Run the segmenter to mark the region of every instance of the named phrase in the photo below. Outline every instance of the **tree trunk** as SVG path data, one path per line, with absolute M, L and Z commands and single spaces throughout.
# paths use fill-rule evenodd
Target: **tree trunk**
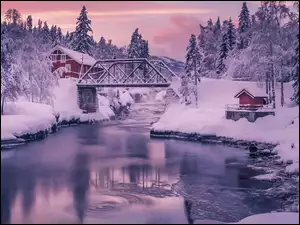
M 276 98 L 275 93 L 275 79 L 273 65 L 272 63 L 272 70 L 271 68 L 272 74 L 272 97 L 273 109 L 277 108 L 276 107 L 276 101 L 274 100 L 276 100 L 275 96 Z
M 266 94 L 268 95 L 269 93 L 269 74 L 270 73 L 266 72 L 266 81 L 265 79 L 266 87 Z M 269 98 L 269 97 L 268 97 L 267 102 L 268 105 L 270 101 Z
M 269 90 L 268 93 L 269 98 L 268 103 L 271 104 L 272 103 L 272 99 L 271 86 L 271 77 L 269 74 L 268 85 Z
M 1 115 L 5 114 L 4 113 L 4 106 L 5 98 L 4 93 L 2 93 L 1 98 Z
M 281 105 L 283 108 L 284 104 L 284 84 L 282 80 L 281 81 Z
M 196 107 L 198 107 L 198 92 L 197 81 L 197 77 L 196 70 L 197 72 L 196 64 L 195 62 L 194 68 L 194 72 L 195 86 L 195 95 Z

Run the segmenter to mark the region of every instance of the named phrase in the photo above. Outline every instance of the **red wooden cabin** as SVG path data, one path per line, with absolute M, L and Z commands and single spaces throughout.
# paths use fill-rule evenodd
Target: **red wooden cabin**
M 239 106 L 240 108 L 255 109 L 262 107 L 267 104 L 267 98 L 268 98 L 267 94 L 263 91 L 259 89 L 255 90 L 251 90 L 251 91 L 245 88 L 240 91 L 233 97 L 238 98 L 239 98 Z
M 84 54 L 80 52 L 74 51 L 70 49 L 57 45 L 52 49 L 50 57 L 53 63 L 52 72 L 53 72 L 59 68 L 64 67 L 66 71 L 62 74 L 62 78 L 69 78 L 67 77 L 79 78 L 80 73 L 84 74 L 88 69 L 96 63 L 96 60 L 88 54 Z M 97 72 L 101 70 L 101 68 L 97 67 L 99 68 L 94 68 L 92 72 Z

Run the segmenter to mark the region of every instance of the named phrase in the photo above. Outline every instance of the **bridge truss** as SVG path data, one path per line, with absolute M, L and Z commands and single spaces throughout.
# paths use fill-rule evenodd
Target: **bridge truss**
M 136 59 L 115 59 L 99 60 L 84 74 L 80 77 L 77 86 L 80 87 L 166 87 L 170 86 L 172 77 L 178 77 L 163 61 L 159 60 L 150 60 L 143 58 L 138 58 Z

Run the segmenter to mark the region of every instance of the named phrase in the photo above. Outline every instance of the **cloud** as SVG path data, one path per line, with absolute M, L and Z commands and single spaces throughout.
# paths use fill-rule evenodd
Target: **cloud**
M 83 5 L 86 5 L 89 15 L 94 16 L 115 16 L 138 15 L 168 14 L 206 14 L 211 12 L 212 10 L 204 8 L 200 9 L 195 8 L 187 6 L 181 6 L 163 3 L 164 2 L 152 2 L 154 1 L 142 2 L 122 1 L 116 2 L 113 1 L 109 2 L 105 1 L 99 2 L 88 2 L 84 1 L 72 2 L 72 3 L 64 1 L 58 2 L 52 3 L 54 2 L 44 1 L 37 2 L 27 1 L 23 2 L 13 1 L 2 1 L 1 4 L 1 12 L 5 11 L 9 8 L 16 8 L 22 12 L 20 13 L 46 13 L 53 14 L 54 11 L 57 15 L 70 16 L 77 16 Z
M 153 43 L 159 45 L 163 45 L 168 51 L 170 55 L 174 55 L 179 59 L 183 59 L 185 54 L 185 50 L 188 44 L 189 39 L 191 34 L 195 34 L 197 36 L 200 31 L 199 28 L 199 24 L 201 23 L 200 19 L 193 16 L 175 15 L 172 15 L 169 20 L 171 24 L 169 26 L 157 31 L 153 38 Z

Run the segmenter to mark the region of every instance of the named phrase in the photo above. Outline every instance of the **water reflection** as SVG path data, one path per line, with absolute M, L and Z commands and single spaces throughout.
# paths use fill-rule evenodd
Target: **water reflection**
M 116 127 L 103 127 L 97 125 L 74 127 L 61 130 L 57 136 L 53 135 L 45 140 L 16 148 L 16 154 L 12 157 L 2 160 L 1 169 L 1 223 L 72 223 L 76 221 L 83 223 L 96 222 L 111 223 L 121 221 L 136 222 L 149 216 L 149 210 L 154 214 L 164 211 L 170 215 L 173 205 L 168 203 L 168 198 L 180 195 L 185 199 L 180 206 L 180 210 L 185 213 L 190 223 L 195 219 L 210 219 L 228 221 L 239 219 L 250 214 L 248 201 L 250 193 L 243 189 L 252 188 L 267 188 L 258 181 L 250 184 L 248 177 L 253 174 L 252 170 L 245 167 L 248 163 L 246 154 L 242 150 L 216 146 L 185 142 L 156 140 L 150 140 L 147 135 L 125 131 Z M 252 204 L 251 207 L 255 207 L 270 211 L 270 206 L 265 202 L 263 206 Z M 162 209 L 164 201 L 167 208 Z M 256 201 L 254 197 L 250 201 Z
M 74 165 L 71 172 L 71 180 L 73 189 L 73 193 L 74 207 L 75 207 L 78 218 L 81 223 L 83 222 L 85 210 L 87 206 L 87 193 L 89 189 L 90 177 L 90 170 L 89 165 L 90 161 L 89 159 L 89 155 L 85 153 L 79 153 L 75 156 Z

